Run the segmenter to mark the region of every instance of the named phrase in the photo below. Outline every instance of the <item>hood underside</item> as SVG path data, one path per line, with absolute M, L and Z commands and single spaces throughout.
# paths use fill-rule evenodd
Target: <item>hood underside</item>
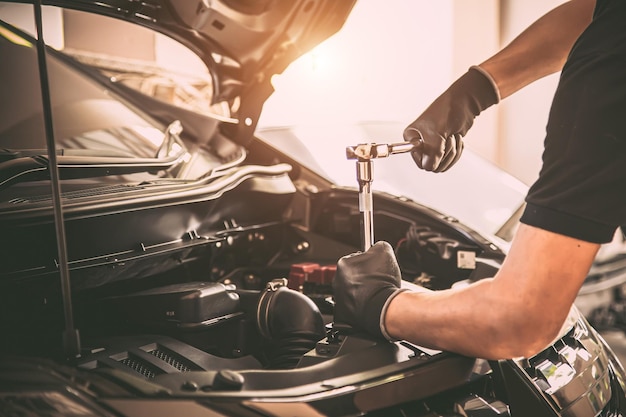
M 181 42 L 192 49 L 208 67 L 213 77 L 214 86 L 213 103 L 240 100 L 239 109 L 235 115 L 245 133 L 250 133 L 256 125 L 263 103 L 272 94 L 271 77 L 282 72 L 293 61 L 339 30 L 347 18 L 356 0 L 187 0 L 183 1 L 167 0 L 50 0 L 43 3 L 114 17 L 153 29 Z

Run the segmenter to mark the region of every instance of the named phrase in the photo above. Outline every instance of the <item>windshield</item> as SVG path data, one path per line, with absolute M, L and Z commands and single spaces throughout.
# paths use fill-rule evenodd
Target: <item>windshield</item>
M 49 49 L 46 58 L 55 145 L 63 178 L 68 179 L 98 177 L 104 174 L 111 180 L 117 175 L 119 180 L 139 182 L 171 178 L 192 180 L 204 177 L 225 163 L 223 156 L 217 155 L 210 149 L 208 136 L 201 142 L 184 130 L 190 125 L 185 121 L 177 120 L 175 114 L 160 114 L 157 120 L 140 110 L 139 106 L 121 96 L 115 87 L 116 81 L 100 75 L 91 68 L 56 50 Z M 45 179 L 45 160 L 39 158 L 47 156 L 39 67 L 35 42 L 30 36 L 0 21 L 0 80 L 2 111 L 0 115 L 0 188 L 20 182 Z M 27 5 L 11 5 L 19 12 L 32 17 L 32 7 Z M 146 96 L 142 91 L 129 90 L 131 95 Z M 213 130 L 203 129 L 207 136 Z M 88 16 L 83 13 L 76 17 Z M 153 83 L 156 91 L 160 89 Z
M 154 180 L 166 177 L 180 177 L 182 164 L 191 158 L 179 137 L 172 141 L 171 128 L 161 126 L 144 115 L 136 111 L 93 79 L 89 78 L 50 52 L 47 57 L 48 78 L 55 142 L 62 178 L 91 178 L 106 175 L 113 181 L 115 176 L 120 180 L 137 182 Z M 47 154 L 42 99 L 36 50 L 32 40 L 11 31 L 8 26 L 0 26 L 0 57 L 0 81 L 2 108 L 0 115 L 0 189 L 27 181 L 43 180 L 47 179 Z M 169 142 L 166 148 L 167 152 L 158 153 L 165 141 Z M 204 172 L 210 171 L 210 165 L 205 166 Z M 9 199 L 13 194 L 5 194 Z
M 59 149 L 91 150 L 82 155 L 106 156 L 153 157 L 163 136 L 163 131 L 118 100 L 114 99 L 106 90 L 92 80 L 81 76 L 74 70 L 49 54 L 47 63 L 54 121 L 55 138 Z M 30 41 L 4 29 L 0 38 L 0 54 L 3 58 L 0 68 L 0 82 L 2 86 L 3 110 L 0 114 L 0 142 L 3 148 L 14 149 L 45 149 L 43 112 L 35 47 Z M 132 135 L 133 141 L 126 140 Z
M 372 189 L 403 196 L 455 218 L 478 231 L 491 236 L 497 235 L 508 241 L 517 222 L 512 221 L 509 229 L 501 230 L 518 212 L 523 203 L 527 188 L 523 183 L 467 149 L 460 160 L 452 169 L 444 173 L 434 174 L 418 169 L 408 153 L 374 160 Z M 401 123 L 389 122 L 364 122 L 359 124 L 326 126 L 322 125 L 262 129 L 257 133 L 261 138 L 340 186 L 357 187 L 355 162 L 346 158 L 346 147 L 364 143 L 391 143 L 402 142 L 401 133 L 404 127 Z

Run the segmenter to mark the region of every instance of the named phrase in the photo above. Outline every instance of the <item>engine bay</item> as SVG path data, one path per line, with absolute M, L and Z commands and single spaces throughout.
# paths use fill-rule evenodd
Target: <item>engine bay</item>
M 437 374 L 446 373 L 449 377 L 431 392 L 437 392 L 459 383 L 471 372 L 473 360 L 446 353 L 431 351 L 403 342 L 393 344 L 372 338 L 353 329 L 339 328 L 333 324 L 332 282 L 339 257 L 359 249 L 353 231 L 358 222 L 353 190 L 335 190 L 325 195 L 317 196 L 320 209 L 312 207 L 316 224 L 308 229 L 290 222 L 242 226 L 231 220 L 229 231 L 222 232 L 223 240 L 213 243 L 205 259 L 194 261 L 205 265 L 202 281 L 170 282 L 173 273 L 168 273 L 163 285 L 131 291 L 127 289 L 106 295 L 99 289 L 77 304 L 81 332 L 89 334 L 90 347 L 78 362 L 79 368 L 104 373 L 125 372 L 181 392 L 249 391 L 284 389 L 312 384 L 370 371 L 384 366 L 413 367 L 417 364 Z M 483 262 L 486 251 L 463 230 L 446 225 L 451 219 L 435 218 L 418 225 L 413 219 L 386 215 L 385 206 L 399 203 L 385 197 L 377 202 L 382 210 L 375 215 L 382 234 L 394 240 L 406 285 L 419 285 L 434 289 L 448 288 L 456 282 L 477 278 L 478 274 L 493 273 Z M 416 210 L 412 203 L 402 203 L 408 211 Z M 486 254 L 497 260 L 498 252 Z
M 470 410 L 488 403 L 494 410 L 504 410 L 503 393 L 493 386 L 492 366 L 485 361 L 429 349 L 403 341 L 391 342 L 374 338 L 358 330 L 334 322 L 332 285 L 338 258 L 360 250 L 358 190 L 334 187 L 314 192 L 297 186 L 289 199 L 276 198 L 276 187 L 253 193 L 222 195 L 219 204 L 207 210 L 213 218 L 220 214 L 223 221 L 210 223 L 211 229 L 198 229 L 177 242 L 142 247 L 124 258 L 95 262 L 74 262 L 89 267 L 76 269 L 72 308 L 81 343 L 80 354 L 68 360 L 63 343 L 63 301 L 57 280 L 47 273 L 35 274 L 21 271 L 3 276 L 0 313 L 2 330 L 1 349 L 6 358 L 15 356 L 19 367 L 33 367 L 30 383 L 39 383 L 40 375 L 66 378 L 57 383 L 67 387 L 86 378 L 99 395 L 213 399 L 226 402 L 236 398 L 245 401 L 302 401 L 331 416 L 339 406 L 346 415 L 410 403 L 419 408 L 414 415 L 428 415 L 426 405 L 445 411 L 457 406 Z M 496 245 L 457 220 L 409 200 L 385 194 L 376 194 L 374 216 L 376 238 L 392 244 L 402 273 L 402 286 L 441 290 L 494 275 L 505 256 Z M 540 369 L 554 362 L 549 350 L 523 364 L 501 363 L 497 375 L 515 371 L 514 381 L 532 380 L 550 394 L 554 384 Z M 575 328 L 558 342 L 569 348 L 579 331 Z M 594 344 L 587 361 L 606 360 Z M 120 212 L 116 220 L 134 219 L 138 213 Z M 515 406 L 524 409 L 529 397 L 521 396 Z M 240 198 L 257 204 L 232 207 Z M 168 206 L 163 215 L 186 213 Z M 113 246 L 111 239 L 101 245 Z M 479 403 L 465 401 L 475 397 Z M 38 362 L 24 362 L 24 357 Z
M 154 259 L 155 265 L 176 265 L 160 271 L 142 260 L 138 262 L 143 271 L 138 278 L 117 281 L 75 292 L 73 301 L 76 320 L 83 341 L 83 351 L 80 366 L 87 369 L 110 367 L 113 359 L 127 371 L 151 379 L 168 372 L 149 362 L 138 363 L 130 352 L 137 349 L 150 353 L 153 363 L 162 354 L 177 369 L 231 370 L 236 369 L 292 369 L 320 361 L 306 356 L 311 352 L 338 350 L 338 346 L 318 345 L 332 333 L 332 282 L 337 261 L 340 257 L 358 250 L 359 213 L 355 206 L 356 194 L 352 189 L 333 189 L 306 199 L 308 218 L 241 225 L 233 218 L 223 222 L 223 229 L 212 234 L 203 244 L 186 250 L 184 256 L 175 251 Z M 471 231 L 455 221 L 421 206 L 383 195 L 377 197 L 376 225 L 378 239 L 392 241 L 406 282 L 434 289 L 448 288 L 457 281 L 476 279 L 495 270 L 480 260 L 486 257 L 498 260 L 502 254 L 476 238 Z M 15 325 L 4 319 L 5 334 L 15 335 L 4 339 L 5 350 L 19 352 L 37 350 L 32 354 L 55 357 L 60 354 L 58 339 L 62 329 L 61 301 L 54 281 L 47 280 L 47 285 L 28 285 L 28 279 L 13 282 L 10 299 L 4 303 L 5 309 L 29 318 L 30 328 Z M 107 266 L 108 270 L 120 269 L 123 273 L 136 267 L 128 263 Z M 202 365 L 186 362 L 200 353 L 206 357 Z M 128 338 L 129 348 L 122 348 L 120 338 Z
M 231 219 L 229 228 L 217 234 L 224 239 L 213 243 L 186 267 L 188 271 L 203 270 L 183 279 L 172 271 L 161 278 L 164 285 L 144 284 L 135 292 L 127 287 L 138 283 L 122 283 L 116 291 L 96 289 L 80 301 L 76 301 L 81 332 L 96 340 L 121 337 L 147 334 L 158 335 L 152 342 L 140 344 L 143 350 L 157 356 L 166 350 L 182 364 L 191 354 L 185 353 L 189 349 L 196 349 L 209 355 L 203 369 L 211 371 L 253 369 L 278 370 L 305 367 L 334 357 L 341 345 L 337 340 L 330 344 L 327 338 L 339 337 L 333 329 L 332 281 L 337 261 L 341 256 L 358 250 L 357 232 L 359 217 L 354 205 L 355 195 L 352 190 L 335 190 L 315 197 L 311 205 L 313 224 L 307 230 L 297 223 L 279 222 L 242 226 Z M 405 282 L 436 290 L 450 287 L 456 282 L 492 274 L 495 270 L 482 261 L 485 255 L 497 259 L 499 254 L 472 240 L 472 236 L 454 221 L 409 203 L 401 203 L 393 199 L 381 198 L 376 215 L 377 235 L 394 244 Z M 167 372 L 144 363 L 139 366 L 127 349 L 111 354 L 134 371 L 151 378 Z M 84 367 L 106 366 L 111 356 L 109 351 L 107 361 L 89 356 L 84 359 Z M 166 348 L 167 343 L 157 341 L 162 337 L 172 338 L 169 343 L 185 343 L 180 349 Z M 414 347 L 410 347 L 406 357 L 425 354 Z M 198 365 L 187 364 L 183 369 L 195 369 Z M 373 362 L 369 359 L 363 363 L 370 369 Z M 375 342 L 364 342 L 366 346 L 380 344 Z M 425 220 L 418 223 L 416 214 Z M 407 213 L 401 218 L 402 209 Z

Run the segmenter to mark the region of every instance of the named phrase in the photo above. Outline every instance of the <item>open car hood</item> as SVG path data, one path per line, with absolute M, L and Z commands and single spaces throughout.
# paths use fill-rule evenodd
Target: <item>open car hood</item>
M 263 103 L 272 93 L 271 77 L 282 72 L 293 61 L 339 30 L 344 23 L 356 0 L 187 0 L 183 1 L 169 0 L 50 0 L 43 3 L 115 17 L 154 29 L 181 42 L 195 51 L 212 73 L 214 86 L 213 103 L 240 101 L 233 117 L 239 120 L 237 136 L 248 137 L 254 131 Z
M 568 417 L 625 415 L 623 369 L 599 335 L 573 308 L 558 340 L 536 356 L 518 361 L 487 361 L 374 337 L 335 318 L 333 283 L 338 259 L 361 249 L 362 199 L 354 188 L 330 175 L 331 156 L 344 154 L 329 147 L 317 165 L 310 165 L 297 145 L 316 141 L 296 130 L 259 131 L 243 150 L 266 97 L 271 93 L 270 75 L 281 71 L 293 59 L 338 28 L 352 4 L 338 0 L 223 3 L 183 0 L 51 1 L 47 3 L 114 16 L 154 28 L 193 47 L 209 66 L 215 82 L 202 78 L 215 102 L 228 101 L 233 121 L 194 111 L 118 80 L 132 73 L 79 60 L 81 49 L 68 41 L 59 51 L 30 36 L 29 21 L 43 34 L 43 8 L 16 6 L 26 23 L 8 23 L 11 8 L 0 9 L 0 195 L 0 227 L 4 244 L 0 262 L 0 414 L 57 417 L 69 415 L 135 417 L 147 415 L 192 415 L 200 417 L 406 415 L 557 416 Z M 403 288 L 436 291 L 494 276 L 506 256 L 495 240 L 457 219 L 418 202 L 419 195 L 449 189 L 442 186 L 410 196 L 378 187 L 370 205 L 377 239 L 393 244 Z M 65 38 L 85 38 L 91 28 L 122 50 L 127 45 L 113 36 L 116 24 L 100 23 L 90 19 Z M 397 182 L 385 173 L 413 172 L 411 159 L 376 174 L 377 184 Z M 474 187 L 495 191 L 476 176 L 458 205 L 480 198 Z M 58 13 L 49 28 L 70 28 L 75 13 Z M 360 126 L 366 137 L 380 136 L 384 128 L 375 123 Z M 161 82 L 150 65 L 136 77 Z M 343 129 L 332 129 L 332 136 L 353 140 Z M 603 268 L 605 276 L 618 269 Z

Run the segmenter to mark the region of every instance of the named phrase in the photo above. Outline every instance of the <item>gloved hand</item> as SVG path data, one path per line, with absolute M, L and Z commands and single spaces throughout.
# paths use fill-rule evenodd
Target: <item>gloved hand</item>
M 338 261 L 336 274 L 333 283 L 333 288 L 335 305 L 334 310 L 334 322 L 348 324 L 358 329 L 363 330 L 372 335 L 392 340 L 385 330 L 383 320 L 389 303 L 401 290 L 401 273 L 392 248 L 388 242 L 376 242 L 367 252 L 359 252 L 343 257 Z
M 464 146 L 462 139 L 472 125 L 475 117 L 488 107 L 499 102 L 499 92 L 495 83 L 487 73 L 479 67 L 473 66 L 432 103 L 416 120 L 406 127 L 403 134 L 404 140 L 418 145 L 411 153 L 417 166 L 427 171 L 443 172 L 449 169 L 460 157 Z

